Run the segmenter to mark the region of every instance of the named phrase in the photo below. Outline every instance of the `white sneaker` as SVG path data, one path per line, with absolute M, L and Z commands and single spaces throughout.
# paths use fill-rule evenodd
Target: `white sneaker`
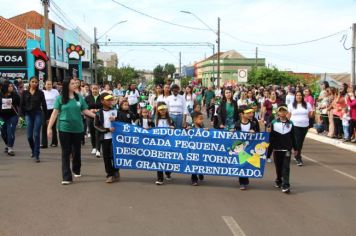
M 272 163 L 272 159 L 271 158 L 267 158 L 267 163 Z
M 79 178 L 83 176 L 80 174 L 78 175 L 73 173 L 73 175 L 75 178 Z
M 91 152 L 91 154 L 94 154 L 92 155 L 96 154 L 97 151 L 96 148 L 93 148 Z
M 63 185 L 67 185 L 71 184 L 71 181 L 62 181 L 61 184 Z
M 100 151 L 96 151 L 96 157 L 99 158 L 100 158 Z

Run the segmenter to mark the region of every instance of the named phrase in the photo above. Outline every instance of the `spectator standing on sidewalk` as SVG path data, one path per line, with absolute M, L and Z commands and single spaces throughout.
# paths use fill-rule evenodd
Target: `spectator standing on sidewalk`
M 350 136 L 353 136 L 353 138 L 351 141 L 352 143 L 356 143 L 356 87 L 355 85 L 353 89 L 349 88 L 348 94 L 347 94 L 346 98 L 347 104 L 350 108 L 350 119 L 351 117 L 350 126 Z
M 346 107 L 346 101 L 345 99 L 346 91 L 344 91 L 344 88 L 341 88 L 338 92 L 338 93 L 336 97 L 333 102 L 333 116 L 334 126 L 335 128 L 333 138 L 342 139 L 343 130 L 341 117 L 342 115 L 342 109 Z

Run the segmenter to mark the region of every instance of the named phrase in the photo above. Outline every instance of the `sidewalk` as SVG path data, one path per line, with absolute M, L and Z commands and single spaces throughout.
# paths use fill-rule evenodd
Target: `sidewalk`
M 338 139 L 334 139 L 321 135 L 317 134 L 316 130 L 313 128 L 311 128 L 307 134 L 307 136 L 306 137 L 323 143 L 332 145 L 349 151 L 356 152 L 356 144 L 348 142 L 344 143 L 342 140 Z

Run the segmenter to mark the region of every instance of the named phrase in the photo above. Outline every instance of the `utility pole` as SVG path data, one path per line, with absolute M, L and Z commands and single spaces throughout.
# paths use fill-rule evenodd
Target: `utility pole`
M 97 38 L 97 29 L 98 28 L 94 27 L 94 38 L 93 53 L 93 57 L 94 73 L 94 83 L 97 83 L 97 70 L 98 66 L 97 61 L 97 51 L 98 47 Z
M 351 54 L 352 58 L 351 62 L 352 60 L 351 71 L 351 85 L 354 86 L 356 85 L 355 76 L 355 47 L 356 35 L 355 30 L 356 32 L 356 23 L 353 23 L 352 28 L 352 47 Z
M 213 71 L 212 75 L 213 81 L 214 83 L 215 71 L 215 44 L 213 44 L 213 58 L 212 56 L 213 62 Z
M 255 56 L 255 66 L 257 70 L 258 65 L 257 60 L 258 62 L 258 47 L 256 47 Z
M 179 52 L 179 76 L 181 77 L 182 70 L 181 63 L 181 52 Z
M 217 40 L 218 51 L 217 54 L 218 52 L 217 59 L 217 87 L 220 88 L 220 17 L 218 17 L 218 23 Z
M 50 0 L 42 0 L 42 3 L 44 7 L 44 19 L 45 37 L 45 50 L 48 58 L 47 65 L 47 79 L 51 81 L 52 81 L 52 74 L 51 65 L 50 46 L 49 28 L 48 9 Z

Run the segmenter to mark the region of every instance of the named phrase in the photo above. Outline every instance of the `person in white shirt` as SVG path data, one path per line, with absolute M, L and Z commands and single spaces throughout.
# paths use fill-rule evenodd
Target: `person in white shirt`
M 194 103 L 196 99 L 196 95 L 192 92 L 193 90 L 191 86 L 187 86 L 185 92 L 184 97 L 186 101 L 187 108 L 190 115 L 193 111 L 193 109 Z
M 162 93 L 162 86 L 160 85 L 156 85 L 154 93 L 150 95 L 149 100 L 149 104 L 150 104 L 152 108 L 151 115 L 152 119 L 155 120 L 155 116 L 157 111 L 157 106 L 158 98 Z
M 298 91 L 295 95 L 295 99 L 293 103 L 288 106 L 288 112 L 289 112 L 288 116 L 293 123 L 293 130 L 295 138 L 296 144 L 295 157 L 298 166 L 302 166 L 303 164 L 302 157 L 301 153 L 305 137 L 308 131 L 309 127 L 309 118 L 313 117 L 313 112 L 312 108 L 310 104 L 305 102 L 304 100 L 304 96 L 302 91 Z
M 294 93 L 295 95 L 295 90 L 291 88 L 290 88 L 287 95 L 286 96 L 285 104 L 288 106 L 292 104 L 293 104 L 294 100 L 295 100 L 295 96 Z
M 43 122 L 42 131 L 42 137 L 41 148 L 48 148 L 47 130 L 47 126 L 49 118 L 50 118 L 53 111 L 55 101 L 59 95 L 59 92 L 55 89 L 54 89 L 52 85 L 52 81 L 48 80 L 45 83 L 45 90 L 43 90 L 44 95 L 45 97 L 47 108 L 47 114 L 44 114 L 45 119 L 45 122 Z M 52 128 L 53 135 L 52 138 L 50 147 L 57 147 L 58 145 L 57 131 L 56 126 L 56 122 L 55 122 Z
M 159 95 L 157 99 L 157 103 L 160 102 L 164 102 L 168 108 L 169 110 L 168 99 L 171 94 L 171 88 L 169 84 L 165 84 L 167 85 L 164 85 L 163 90 L 163 94 Z
M 117 99 L 117 100 L 124 96 L 124 91 L 121 84 L 119 83 L 118 83 L 116 88 L 113 90 L 113 94 Z
M 186 101 L 184 97 L 185 96 L 179 95 L 180 88 L 178 85 L 174 84 L 172 87 L 172 95 L 169 96 L 167 105 L 168 105 L 169 114 L 173 122 L 174 122 L 175 128 L 181 128 L 186 127 L 186 119 L 188 112 L 187 106 L 186 105 Z
M 140 96 L 139 92 L 136 88 L 136 84 L 132 83 L 129 86 L 125 96 L 128 100 L 128 101 L 130 108 L 131 112 L 133 112 L 136 116 L 137 112 L 138 99 Z

